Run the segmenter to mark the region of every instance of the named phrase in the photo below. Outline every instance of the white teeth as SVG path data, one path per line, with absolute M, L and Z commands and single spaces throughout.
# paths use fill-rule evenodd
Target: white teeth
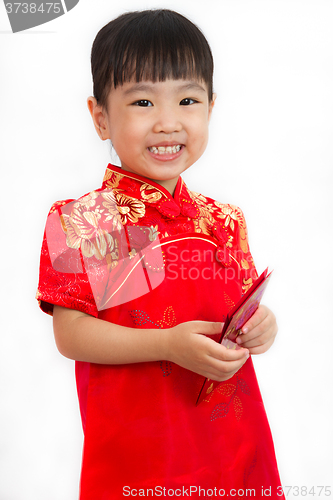
M 157 147 L 153 146 L 148 148 L 151 153 L 162 155 L 168 153 L 172 153 L 174 154 L 180 151 L 181 147 L 181 145 L 176 145 L 174 146 L 166 146 L 168 147 L 161 146 Z

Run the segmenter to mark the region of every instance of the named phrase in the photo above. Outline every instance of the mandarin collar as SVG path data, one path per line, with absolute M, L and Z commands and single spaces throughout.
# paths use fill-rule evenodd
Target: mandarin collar
M 199 216 L 200 211 L 181 176 L 179 177 L 173 197 L 167 189 L 152 180 L 131 172 L 126 171 L 114 165 L 108 164 L 104 177 L 102 188 L 107 189 L 115 189 L 126 193 L 126 195 L 139 199 L 144 203 L 153 206 L 164 216 L 170 218 L 175 218 L 181 214 L 186 217 L 195 218 Z

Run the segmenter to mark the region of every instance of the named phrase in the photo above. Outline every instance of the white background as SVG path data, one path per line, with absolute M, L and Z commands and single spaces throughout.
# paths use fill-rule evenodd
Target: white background
M 39 311 L 34 297 L 37 285 L 40 246 L 47 212 L 54 200 L 77 197 L 100 186 L 106 165 L 110 160 L 109 146 L 96 136 L 85 101 L 92 92 L 89 57 L 92 43 L 97 31 L 111 19 L 128 10 L 162 7 L 178 10 L 200 26 L 210 42 L 215 58 L 215 90 L 218 96 L 211 124 L 209 147 L 201 160 L 183 176 L 190 188 L 222 201 L 239 205 L 246 214 L 253 257 L 260 272 L 268 265 L 275 269 L 265 301 L 275 312 L 281 330 L 272 349 L 254 360 L 275 443 L 282 484 L 296 486 L 333 486 L 332 433 L 332 264 L 333 14 L 333 2 L 329 0 L 233 0 L 136 1 L 82 0 L 69 13 L 45 25 L 17 34 L 11 33 L 4 6 L 0 3 L 1 275 L 0 456 L 0 500 L 73 500 L 77 498 L 83 437 L 76 397 L 74 363 L 59 354 L 54 343 L 51 318 Z

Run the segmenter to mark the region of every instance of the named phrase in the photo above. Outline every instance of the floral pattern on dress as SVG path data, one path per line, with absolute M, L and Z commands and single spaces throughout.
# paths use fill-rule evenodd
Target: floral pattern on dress
M 130 311 L 130 315 L 132 318 L 134 325 L 144 329 L 147 325 L 151 325 L 155 327 L 160 329 L 167 328 L 172 328 L 177 324 L 174 310 L 172 306 L 168 306 L 165 310 L 162 318 L 155 321 L 151 319 L 149 315 L 145 312 L 137 309 Z M 172 371 L 172 367 L 173 363 L 167 360 L 162 360 L 158 362 L 161 369 L 164 377 L 171 375 Z
M 140 191 L 141 195 L 143 200 L 144 200 L 149 203 L 155 203 L 159 201 L 162 197 L 162 193 L 158 191 L 152 186 L 148 184 L 145 183 L 141 185 Z
M 222 266 L 229 267 L 234 260 L 241 271 L 242 288 L 243 294 L 249 289 L 256 277 L 253 261 L 248 247 L 246 225 L 242 211 L 236 206 L 219 202 L 188 189 L 184 181 L 180 177 L 174 198 L 163 188 L 129 172 L 121 171 L 115 167 L 109 166 L 105 174 L 102 187 L 78 199 L 57 202 L 52 206 L 50 214 L 58 211 L 62 229 L 66 237 L 67 248 L 80 251 L 85 259 L 96 259 L 96 264 L 92 263 L 87 266 L 91 268 L 105 259 L 105 264 L 109 270 L 116 267 L 120 258 L 133 258 L 138 250 L 129 247 L 124 227 L 136 226 L 150 228 L 154 237 L 162 241 L 166 238 L 189 233 L 198 233 L 215 239 L 217 243 L 217 260 Z
M 235 417 L 238 421 L 242 418 L 243 412 L 243 405 L 241 397 L 241 394 L 250 395 L 250 389 L 248 385 L 241 376 L 242 373 L 240 369 L 232 378 L 222 383 L 203 400 L 203 402 L 210 402 L 212 398 L 217 397 L 221 395 L 225 397 L 225 401 L 217 403 L 214 407 L 211 414 L 211 421 L 221 418 L 227 417 L 231 409 L 233 409 Z
M 104 199 L 103 205 L 108 211 L 110 215 L 104 220 L 107 221 L 119 214 L 122 224 L 124 225 L 128 222 L 134 223 L 138 222 L 139 218 L 144 217 L 145 213 L 145 206 L 143 202 L 137 199 L 115 191 L 111 191 L 106 193 L 101 193 L 101 195 Z
M 74 208 L 71 215 L 62 214 L 60 218 L 64 232 L 66 233 L 66 242 L 69 248 L 81 250 L 83 255 L 88 258 L 94 256 L 99 260 L 103 260 L 107 253 L 112 253 L 115 246 L 114 239 L 110 233 L 100 227 L 99 222 L 102 216 L 102 212 L 98 207 L 93 211 L 83 210 L 85 209 Z
M 228 204 L 222 204 L 216 201 L 215 200 L 215 204 L 221 211 L 221 212 L 217 217 L 224 220 L 224 224 L 226 228 L 229 224 L 231 229 L 233 232 L 235 229 L 235 225 L 234 221 L 238 221 L 236 210 L 234 209 L 238 208 Z

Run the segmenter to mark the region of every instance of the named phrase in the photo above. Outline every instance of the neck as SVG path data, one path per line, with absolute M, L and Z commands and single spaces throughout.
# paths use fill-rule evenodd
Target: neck
M 171 195 L 172 196 L 174 196 L 175 189 L 179 178 L 179 174 L 176 178 L 164 180 L 158 180 L 146 177 L 142 175 L 140 176 L 144 178 L 145 178 L 149 181 L 152 181 L 161 186 L 168 191 Z M 129 167 L 122 164 L 121 168 L 126 171 L 135 173 L 137 173 L 129 168 Z
M 171 195 L 172 196 L 174 196 L 175 189 L 178 181 L 179 176 L 175 179 L 165 180 L 154 180 L 154 182 L 160 185 L 166 189 Z M 154 179 L 149 179 L 152 180 Z

